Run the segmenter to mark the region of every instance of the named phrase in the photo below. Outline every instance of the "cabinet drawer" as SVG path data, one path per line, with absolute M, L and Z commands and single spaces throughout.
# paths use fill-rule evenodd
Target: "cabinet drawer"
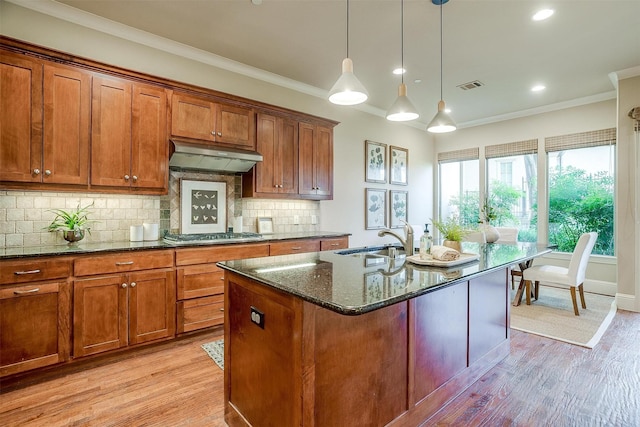
M 0 262 L 0 284 L 10 284 L 36 281 L 54 279 L 65 279 L 71 275 L 71 260 L 63 258 L 47 259 L 13 260 Z
M 221 294 L 224 292 L 224 271 L 214 264 L 205 264 L 177 268 L 177 296 L 178 300 Z
M 162 251 L 126 252 L 114 254 L 90 256 L 79 258 L 75 261 L 74 268 L 74 272 L 76 276 L 80 276 L 111 273 L 171 267 L 173 266 L 173 250 Z
M 279 255 L 284 255 L 298 253 L 312 252 L 316 252 L 320 251 L 320 240 L 298 240 L 294 241 L 289 241 L 273 243 L 270 246 L 270 256 Z
M 214 263 L 220 261 L 249 258 L 258 257 L 265 257 L 269 255 L 269 244 L 252 244 L 230 245 L 201 248 L 190 248 L 180 249 L 176 251 L 176 266 L 196 264 Z
M 224 295 L 215 295 L 217 296 L 206 297 L 177 302 L 178 311 L 177 322 L 178 333 L 182 333 L 213 326 L 224 324 Z
M 322 239 L 321 241 L 320 250 L 322 251 L 331 250 L 344 249 L 348 248 L 348 237 L 339 237 L 341 238 Z

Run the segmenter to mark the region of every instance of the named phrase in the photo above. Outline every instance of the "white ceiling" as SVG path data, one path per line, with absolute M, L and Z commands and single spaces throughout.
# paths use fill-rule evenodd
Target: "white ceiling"
M 469 125 L 532 112 L 549 110 L 561 105 L 575 105 L 615 97 L 615 88 L 608 74 L 640 66 L 640 0 L 451 0 L 443 6 L 444 26 L 443 88 L 445 100 L 458 124 Z M 59 0 L 66 5 L 311 86 L 324 96 L 339 76 L 342 59 L 346 56 L 346 0 L 263 0 L 260 6 L 246 0 Z M 383 114 L 395 99 L 400 78 L 390 72 L 401 63 L 400 0 L 350 0 L 349 50 L 355 73 L 369 92 L 368 108 Z M 429 0 L 405 0 L 404 47 L 405 79 L 409 97 L 421 113 L 420 122 L 427 124 L 435 114 L 439 98 L 439 8 Z M 530 18 L 535 11 L 546 7 L 554 9 L 556 13 L 547 21 L 535 22 Z M 484 87 L 463 91 L 455 86 L 475 80 L 482 81 Z M 544 84 L 547 89 L 539 93 L 531 93 L 533 84 Z

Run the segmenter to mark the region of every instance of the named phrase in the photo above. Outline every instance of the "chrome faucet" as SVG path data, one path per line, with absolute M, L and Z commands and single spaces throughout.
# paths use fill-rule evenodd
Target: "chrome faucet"
M 410 256 L 414 254 L 414 232 L 412 226 L 405 221 L 400 220 L 405 224 L 403 228 L 405 234 L 404 238 L 389 229 L 385 229 L 378 232 L 378 236 L 382 237 L 385 235 L 390 235 L 398 239 L 403 246 L 406 256 Z

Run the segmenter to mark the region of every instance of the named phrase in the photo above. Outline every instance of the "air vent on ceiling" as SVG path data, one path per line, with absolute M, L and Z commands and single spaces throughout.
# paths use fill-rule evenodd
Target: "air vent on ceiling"
M 485 85 L 481 82 L 477 80 L 473 81 L 458 85 L 457 87 L 463 90 L 469 90 L 484 86 Z

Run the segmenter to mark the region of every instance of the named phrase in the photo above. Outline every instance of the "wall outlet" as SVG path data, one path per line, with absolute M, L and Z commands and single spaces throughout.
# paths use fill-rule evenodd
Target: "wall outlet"
M 251 321 L 258 326 L 263 329 L 264 329 L 264 313 L 252 306 L 251 307 Z
M 317 215 L 312 215 L 311 218 L 311 223 L 312 225 L 316 225 L 318 222 Z
M 293 223 L 296 225 L 298 225 L 300 222 L 299 215 L 294 215 L 293 219 Z

